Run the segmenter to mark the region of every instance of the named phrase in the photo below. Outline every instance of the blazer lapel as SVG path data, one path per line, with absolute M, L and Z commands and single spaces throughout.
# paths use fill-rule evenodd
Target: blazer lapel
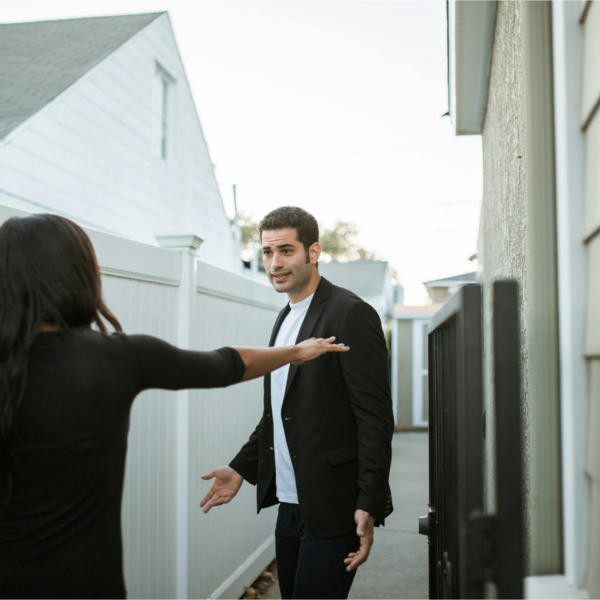
M 317 323 L 322 313 L 325 309 L 327 300 L 331 289 L 331 283 L 322 277 L 301 327 L 295 343 L 303 341 L 311 337 L 311 334 Z M 284 397 L 286 397 L 298 369 L 296 365 L 290 364 Z
M 288 304 L 280 311 L 274 326 L 269 344 L 269 347 L 273 347 L 282 323 L 291 310 L 288 302 Z

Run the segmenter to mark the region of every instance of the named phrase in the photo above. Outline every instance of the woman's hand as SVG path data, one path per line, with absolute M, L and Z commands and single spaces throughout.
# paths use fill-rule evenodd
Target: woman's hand
M 311 338 L 296 345 L 301 351 L 301 358 L 293 362 L 294 365 L 299 366 L 305 362 L 318 357 L 327 352 L 346 352 L 351 349 L 343 344 L 334 344 L 336 337 L 331 337 L 326 339 L 320 338 Z

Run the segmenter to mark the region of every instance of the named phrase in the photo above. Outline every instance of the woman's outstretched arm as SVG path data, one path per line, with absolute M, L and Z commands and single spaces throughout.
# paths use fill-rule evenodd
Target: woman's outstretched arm
M 344 352 L 349 350 L 342 344 L 334 344 L 334 337 L 327 340 L 317 339 L 310 339 L 294 346 L 278 348 L 223 348 L 210 352 L 179 349 L 160 339 L 144 335 L 124 336 L 133 347 L 138 377 L 138 391 L 153 388 L 174 390 L 223 387 L 265 375 L 291 362 L 298 365 L 315 358 L 327 352 Z
M 312 338 L 293 346 L 264 348 L 234 348 L 239 354 L 245 365 L 245 372 L 242 382 L 263 376 L 289 363 L 299 365 L 306 361 L 311 360 L 327 352 L 346 352 L 350 349 L 343 344 L 334 344 L 335 336 L 328 339 L 318 339 Z

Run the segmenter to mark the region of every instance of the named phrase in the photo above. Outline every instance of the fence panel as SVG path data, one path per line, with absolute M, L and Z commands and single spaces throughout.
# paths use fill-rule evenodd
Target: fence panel
M 228 505 L 212 509 L 207 516 L 198 509 L 198 503 L 210 486 L 199 476 L 217 466 L 229 463 L 257 425 L 262 415 L 263 379 L 220 390 L 193 391 L 190 403 L 190 439 L 189 526 L 193 533 L 189 540 L 189 597 L 238 597 L 243 591 L 243 583 L 253 579 L 275 555 L 273 536 L 276 512 L 273 508 L 256 515 L 256 489 L 245 482 L 238 496 Z M 197 296 L 197 320 L 199 324 L 194 341 L 195 347 L 202 350 L 228 345 L 251 346 L 266 346 L 279 306 L 263 306 L 247 304 L 244 298 L 230 299 L 199 292 Z M 194 430 L 202 431 L 202 436 L 193 435 Z
M 444 306 L 431 321 L 429 327 L 430 407 L 429 411 L 430 473 L 430 514 L 420 522 L 420 531 L 429 536 L 430 598 L 482 598 L 484 591 L 483 569 L 477 568 L 478 557 L 472 551 L 478 544 L 473 540 L 479 533 L 477 517 L 483 512 L 482 378 L 481 287 L 474 285 L 461 288 Z
M 175 596 L 175 442 L 175 393 L 163 390 L 151 390 L 142 393 L 134 403 L 131 415 L 122 515 L 122 521 L 126 583 L 130 598 L 166 598 Z M 177 288 L 128 278 L 103 275 L 105 301 L 120 321 L 125 332 L 150 334 L 176 345 Z
M 497 510 L 495 515 L 483 513 L 483 470 L 482 357 L 481 288 L 477 285 L 464 286 L 438 313 L 429 326 L 430 394 L 429 442 L 430 446 L 430 514 L 420 519 L 420 532 L 429 536 L 429 559 L 430 598 L 483 598 L 487 582 L 496 584 L 495 598 L 522 598 L 524 569 L 523 536 L 521 408 L 519 363 L 518 287 L 515 281 L 495 281 L 492 288 L 493 310 L 493 349 L 495 450 Z

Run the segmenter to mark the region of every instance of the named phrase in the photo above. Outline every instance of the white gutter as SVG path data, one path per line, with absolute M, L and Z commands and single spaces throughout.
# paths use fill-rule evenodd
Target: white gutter
M 464 135 L 481 134 L 483 127 L 487 102 L 496 13 L 496 0 L 448 0 L 448 38 L 450 115 L 452 120 L 455 135 Z

